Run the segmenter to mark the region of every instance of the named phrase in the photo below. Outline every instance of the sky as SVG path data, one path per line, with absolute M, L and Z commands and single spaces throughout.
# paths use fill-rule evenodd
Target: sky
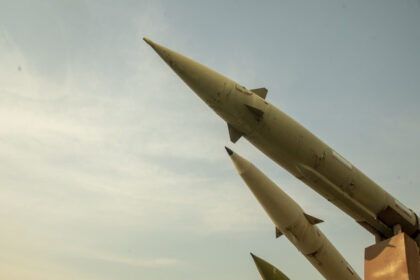
M 362 277 L 364 248 L 373 244 L 374 238 L 341 211 L 265 156 L 244 139 L 230 144 L 226 124 L 187 87 L 141 38 L 145 36 L 204 64 L 249 88 L 265 87 L 269 89 L 267 100 L 302 124 L 345 157 L 386 190 L 419 214 L 420 150 L 420 0 L 262 1 L 0 1 L 0 231 L 0 278 L 5 280 L 30 279 L 171 279 L 175 280 L 196 279 L 261 279 L 248 253 L 253 253 L 272 263 L 292 279 L 324 279 L 286 238 L 275 239 L 273 225 L 238 175 L 224 149 L 225 144 L 251 161 L 300 204 L 307 213 L 326 221 L 318 226 Z

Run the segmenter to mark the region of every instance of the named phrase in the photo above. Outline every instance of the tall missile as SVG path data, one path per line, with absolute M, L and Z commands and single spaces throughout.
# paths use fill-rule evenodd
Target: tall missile
M 264 260 L 258 257 L 251 253 L 251 255 L 263 280 L 291 280 L 279 270 L 271 264 Z
M 395 228 L 400 228 L 420 245 L 420 228 L 419 219 L 415 213 L 392 196 L 369 178 L 338 153 L 289 116 L 266 101 L 267 89 L 261 88 L 249 90 L 226 77 L 193 60 L 149 40 L 144 39 L 194 92 L 222 118 L 226 121 L 231 141 L 235 142 L 242 136 L 270 158 L 353 218 L 366 229 L 376 236 L 378 240 L 393 237 Z
M 263 173 L 251 163 L 228 148 L 226 149 L 237 171 L 275 225 L 276 225 L 276 236 L 285 235 L 293 244 L 310 262 L 327 280 L 354 280 L 360 278 L 346 261 L 319 229 L 316 224 L 323 221 L 305 213 L 297 203 L 283 191 Z

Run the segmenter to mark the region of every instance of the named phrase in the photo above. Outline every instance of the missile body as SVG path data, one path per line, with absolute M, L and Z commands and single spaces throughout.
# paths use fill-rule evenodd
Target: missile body
M 257 199 L 275 225 L 279 234 L 284 234 L 293 244 L 311 263 L 327 280 L 352 280 L 360 278 L 331 243 L 318 228 L 315 224 L 321 221 L 304 213 L 298 204 L 284 192 L 263 173 L 251 163 L 237 154 L 228 149 L 227 150 L 239 174 Z
M 251 253 L 251 255 L 263 280 L 291 280 L 279 270 L 271 264 L 264 260 L 258 257 Z
M 193 60 L 149 40 L 144 39 L 196 94 L 222 118 L 227 122 L 231 141 L 235 142 L 242 136 L 270 158 L 353 218 L 361 225 L 380 239 L 388 238 L 393 236 L 393 229 L 394 225 L 400 225 L 403 231 L 414 239 L 420 247 L 420 229 L 419 220 L 416 214 L 397 200 L 326 144 L 286 114 L 265 100 L 267 90 L 263 88 L 249 90 L 224 76 Z

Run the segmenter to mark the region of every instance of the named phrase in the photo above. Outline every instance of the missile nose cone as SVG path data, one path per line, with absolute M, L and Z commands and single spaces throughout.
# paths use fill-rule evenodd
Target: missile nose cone
M 225 148 L 229 156 L 231 156 L 233 153 L 233 151 L 227 147 L 225 145 Z M 252 253 L 251 254 L 252 256 Z
M 143 39 L 147 44 L 152 45 L 153 43 L 151 40 L 145 37 L 143 37 Z
M 145 37 L 143 37 L 143 39 L 148 45 L 152 47 L 155 51 L 172 69 L 179 74 L 175 66 L 175 61 L 179 62 L 178 61 L 180 57 L 182 61 L 183 56 L 161 45 L 160 45 Z
M 152 41 L 147 38 L 143 38 L 144 41 L 152 47 L 155 51 L 174 72 L 205 102 L 213 108 L 220 105 L 216 100 L 220 101 L 215 93 L 224 93 L 234 86 L 235 83 L 229 79 L 205 66 L 181 54 L 163 46 Z
M 261 267 L 260 266 L 264 261 L 255 255 L 251 252 L 250 254 L 254 261 L 257 267 Z
M 240 156 L 239 154 L 235 153 L 230 149 L 226 147 L 225 148 L 226 150 L 235 167 L 237 171 L 240 175 L 247 171 L 252 165 L 250 162 Z
M 162 55 L 162 50 L 163 52 L 162 46 L 161 46 L 157 44 L 151 40 L 145 37 L 143 37 L 143 40 L 157 52 L 159 56 L 160 56 L 166 61 L 164 57 Z
M 264 260 L 256 256 L 251 253 L 251 255 L 263 280 L 289 280 L 289 278 L 285 275 L 282 272 L 272 265 Z
M 258 257 L 256 256 L 251 252 L 250 254 L 253 259 L 253 260 L 258 267 L 257 261 L 258 263 Z

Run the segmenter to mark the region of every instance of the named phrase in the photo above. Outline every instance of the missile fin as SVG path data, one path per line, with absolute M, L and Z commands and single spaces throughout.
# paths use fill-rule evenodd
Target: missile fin
M 265 88 L 258 88 L 256 89 L 251 89 L 250 91 L 256 94 L 262 98 L 265 99 L 268 92 L 269 91 Z
M 250 105 L 246 104 L 245 106 L 253 113 L 257 121 L 260 121 L 261 120 L 264 113 L 265 112 L 260 109 Z
M 228 128 L 230 139 L 233 143 L 236 143 L 239 138 L 241 138 L 242 135 L 244 135 L 230 124 L 228 122 Z
M 278 238 L 282 236 L 283 234 L 276 226 L 275 230 L 276 238 Z
M 307 219 L 309 223 L 313 225 L 318 224 L 324 222 L 324 221 L 318 218 L 312 216 L 308 214 L 304 213 L 305 218 Z

